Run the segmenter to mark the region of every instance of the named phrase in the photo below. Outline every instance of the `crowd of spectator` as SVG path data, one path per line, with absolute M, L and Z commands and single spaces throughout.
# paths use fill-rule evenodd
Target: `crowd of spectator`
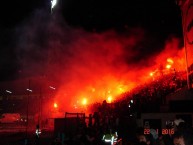
M 159 112 L 160 110 L 160 106 L 162 105 L 166 105 L 167 103 L 167 96 L 175 92 L 180 89 L 184 88 L 187 85 L 186 80 L 184 73 L 180 72 L 178 73 L 173 73 L 165 75 L 162 76 L 156 79 L 149 83 L 142 85 L 139 86 L 130 92 L 124 94 L 124 99 L 120 100 L 116 103 L 120 103 L 121 105 L 121 107 L 128 107 L 130 100 L 133 100 L 133 108 L 131 107 L 132 110 L 136 112 L 150 112 L 154 111 L 155 112 Z
M 167 129 L 173 130 L 168 134 L 158 133 L 153 129 L 149 126 L 148 128 L 144 127 L 140 127 L 135 124 L 130 117 L 130 119 L 128 119 L 124 118 L 125 122 L 118 117 L 116 118 L 111 118 L 113 117 L 104 120 L 100 120 L 98 114 L 95 113 L 93 117 L 94 121 L 92 125 L 92 123 L 87 125 L 85 123 L 81 124 L 80 125 L 77 130 L 73 135 L 69 136 L 64 134 L 59 136 L 53 141 L 51 145 L 113 145 L 167 145 L 192 145 L 193 143 L 193 129 L 191 125 L 184 121 L 180 119 L 175 119 L 177 120 L 175 121 L 179 123 L 174 123 L 173 125 L 169 125 L 168 124 Z M 112 143 L 113 142 L 105 142 L 104 136 L 112 138 L 112 136 L 117 138 L 116 142 Z M 145 129 L 149 129 L 150 131 L 149 133 L 145 132 Z M 127 125 L 130 124 L 130 126 Z
M 155 135 L 155 133 L 144 134 L 144 128 L 137 126 L 134 114 L 140 112 L 159 112 L 160 110 L 159 105 L 166 105 L 166 96 L 186 86 L 186 79 L 183 77 L 184 73 L 173 73 L 171 74 L 164 75 L 154 80 L 148 84 L 143 85 L 139 86 L 131 92 L 125 93 L 123 99 L 118 101 L 114 103 L 108 103 L 104 100 L 102 104 L 95 104 L 92 106 L 96 112 L 90 115 L 90 118 L 87 124 L 85 122 L 81 124 L 74 135 L 63 139 L 63 144 L 67 145 L 96 145 L 111 144 L 110 142 L 108 143 L 103 140 L 104 135 L 110 134 L 111 136 L 118 132 L 119 139 L 121 137 L 121 142 L 116 142 L 113 144 L 126 145 L 188 145 L 193 144 L 192 140 L 193 136 L 192 127 L 186 124 L 186 122 L 182 122 L 179 124 L 169 128 L 174 130 L 173 134 L 166 134 L 168 135 L 159 134 Z M 55 144 L 62 144 L 59 140 L 52 143 Z

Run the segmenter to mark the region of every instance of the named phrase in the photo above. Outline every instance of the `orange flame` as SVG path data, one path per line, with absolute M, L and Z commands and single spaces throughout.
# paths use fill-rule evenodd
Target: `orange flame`
M 167 69 L 170 69 L 171 67 L 170 63 L 169 65 L 168 63 L 166 66 Z
M 87 99 L 85 98 L 83 98 L 82 103 L 84 105 L 88 104 L 87 103 Z
M 54 108 L 58 108 L 58 104 L 56 103 L 54 103 Z
M 170 58 L 168 58 L 167 61 L 168 63 L 173 64 L 174 63 L 172 59 Z
M 109 103 L 113 102 L 112 101 L 112 96 L 108 96 L 107 101 Z

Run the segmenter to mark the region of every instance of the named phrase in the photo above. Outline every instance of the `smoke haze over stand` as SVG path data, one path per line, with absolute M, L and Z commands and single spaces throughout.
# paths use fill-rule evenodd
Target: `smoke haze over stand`
M 151 79 L 150 73 L 158 68 L 162 65 L 164 69 L 167 62 L 167 58 L 173 59 L 175 63 L 171 66 L 180 71 L 184 69 L 183 50 L 179 47 L 180 41 L 178 38 L 172 38 L 166 41 L 165 47 L 163 47 L 162 51 L 157 51 L 157 46 L 155 46 L 155 52 L 149 52 L 148 47 L 153 48 L 152 44 L 155 44 L 147 32 L 142 28 L 128 28 L 124 34 L 121 34 L 113 30 L 99 33 L 87 32 L 80 28 L 75 28 L 68 26 L 62 18 L 57 17 L 57 19 L 51 18 L 42 11 L 40 10 L 33 14 L 33 16 L 16 29 L 16 34 L 18 41 L 16 52 L 19 65 L 21 69 L 20 77 L 37 76 L 45 76 L 50 80 L 60 85 L 55 99 L 64 106 L 64 110 L 69 110 L 73 105 L 78 103 L 81 104 L 82 99 L 87 98 L 88 103 L 101 102 L 110 96 L 115 100 L 117 96 L 132 89 L 137 85 L 145 83 Z

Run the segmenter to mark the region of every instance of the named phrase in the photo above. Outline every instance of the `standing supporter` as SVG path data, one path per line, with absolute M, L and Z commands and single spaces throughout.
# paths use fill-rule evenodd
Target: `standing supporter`
M 173 144 L 176 145 L 192 145 L 192 142 L 191 139 L 192 141 L 191 137 L 192 139 L 191 135 L 184 132 L 176 131 L 173 136 Z
M 153 138 L 152 134 L 144 134 L 144 129 L 143 128 L 139 128 L 139 130 L 138 130 L 136 135 L 137 141 L 138 143 L 143 142 L 144 142 L 148 145 L 153 145 Z
M 94 112 L 93 119 L 94 117 L 94 126 L 98 127 L 100 124 L 100 120 L 98 112 Z

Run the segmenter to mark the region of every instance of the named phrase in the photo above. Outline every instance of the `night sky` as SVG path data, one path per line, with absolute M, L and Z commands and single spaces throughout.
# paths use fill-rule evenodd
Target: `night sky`
M 140 52 L 133 61 L 137 61 L 141 58 L 146 58 L 142 55 L 151 55 L 161 50 L 166 40 L 171 37 L 174 36 L 182 39 L 181 13 L 179 8 L 176 4 L 174 0 L 161 0 L 157 1 L 153 0 L 137 0 L 133 1 L 125 0 L 118 1 L 92 0 L 60 0 L 59 6 L 54 10 L 52 16 L 51 14 L 48 0 L 19 0 L 15 1 L 7 1 L 1 2 L 0 17 L 1 17 L 0 24 L 0 81 L 16 79 L 22 71 L 23 67 L 19 59 L 18 55 L 22 55 L 22 51 L 18 51 L 19 43 L 21 40 L 20 36 L 24 37 L 22 31 L 27 27 L 29 30 L 31 26 L 37 25 L 40 29 L 44 29 L 43 27 L 47 21 L 56 20 L 59 14 L 60 21 L 56 22 L 63 24 L 63 23 L 71 29 L 80 29 L 86 32 L 93 33 L 98 33 L 98 34 L 114 30 L 117 34 L 126 35 L 132 29 L 137 27 L 145 30 L 148 39 L 144 39 L 143 44 L 137 48 Z M 44 32 L 41 37 L 43 37 L 37 41 L 40 50 L 45 48 L 46 43 L 43 38 L 47 36 Z M 44 24 L 39 23 L 43 21 L 34 21 L 34 15 L 37 17 L 43 13 L 44 17 L 39 17 L 45 19 Z

